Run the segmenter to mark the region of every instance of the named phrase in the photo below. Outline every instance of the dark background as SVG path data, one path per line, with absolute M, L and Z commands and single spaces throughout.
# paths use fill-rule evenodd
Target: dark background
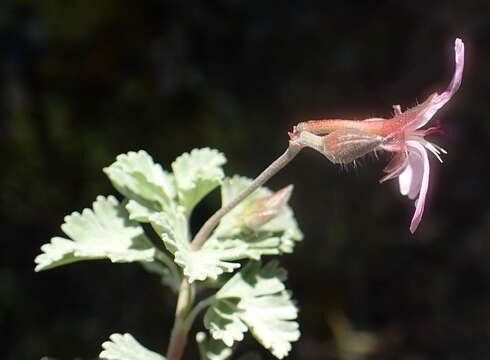
M 276 189 L 293 182 L 296 186 L 291 202 L 306 238 L 294 254 L 280 259 L 290 273 L 288 284 L 299 304 L 302 338 L 295 345 L 290 359 L 490 359 L 490 240 L 489 175 L 490 109 L 488 105 L 490 66 L 490 6 L 488 1 L 276 1 L 230 0 L 225 1 L 5 0 L 0 1 L 0 159 L 2 167 L 0 181 L 1 254 L 0 273 L 0 334 L 3 359 L 38 359 L 45 354 L 60 359 L 93 359 L 112 332 L 129 332 L 151 349 L 165 352 L 176 298 L 138 265 L 114 265 L 107 262 L 84 262 L 35 274 L 33 260 L 42 245 L 59 232 L 64 215 L 90 206 L 96 195 L 115 193 L 101 170 L 120 153 L 144 148 L 167 168 L 176 156 L 193 148 L 207 146 L 222 150 L 228 157 L 227 173 L 255 176 L 287 147 L 287 132 L 298 121 L 327 117 L 362 118 L 391 115 L 391 105 L 413 106 L 434 91 L 443 91 L 452 77 L 454 37 L 464 38 L 467 52 L 463 84 L 458 94 L 436 115 L 442 122 L 446 135 L 431 135 L 431 140 L 449 150 L 442 166 L 432 157 L 431 185 L 424 219 L 414 237 L 408 231 L 414 204 L 398 194 L 396 183 L 377 184 L 389 155 L 365 158 L 357 168 L 340 169 L 312 151 L 305 151 L 268 185 Z M 216 192 L 196 211 L 195 227 L 218 207 Z M 239 350 L 261 349 L 254 341 L 247 341 Z M 186 358 L 195 359 L 193 338 Z

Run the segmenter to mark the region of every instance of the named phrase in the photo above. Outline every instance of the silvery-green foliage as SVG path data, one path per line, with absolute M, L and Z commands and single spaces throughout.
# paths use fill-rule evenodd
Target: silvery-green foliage
M 216 340 L 222 340 L 227 346 L 232 346 L 234 342 L 243 340 L 244 334 L 249 329 L 254 337 L 277 358 L 281 359 L 287 355 L 291 349 L 291 342 L 298 340 L 300 334 L 296 320 L 298 311 L 283 283 L 286 276 L 286 271 L 278 266 L 277 261 L 271 261 L 263 267 L 260 262 L 252 261 L 242 270 L 231 278 L 216 294 L 216 300 L 207 311 L 204 319 L 205 325 Z
M 116 189 L 129 200 L 127 206 L 131 218 L 143 222 L 148 222 L 148 216 L 153 213 L 166 209 L 171 209 L 175 207 L 175 199 L 177 195 L 177 191 L 174 175 L 162 169 L 161 164 L 155 164 L 151 156 L 141 149 L 139 152 L 130 152 L 118 156 L 115 162 L 108 167 L 104 168 L 104 171 Z
M 72 239 L 53 237 L 50 242 L 41 247 L 42 253 L 35 258 L 36 271 L 45 270 L 58 266 L 82 260 L 98 259 L 107 258 L 114 262 L 153 261 L 155 250 L 137 222 L 130 220 L 124 207 L 112 196 L 107 197 L 99 196 L 93 205 L 93 209 L 84 209 L 81 213 L 75 212 L 65 218 L 65 222 L 61 227 L 64 233 Z
M 191 246 L 192 236 L 189 223 L 193 208 L 216 187 L 221 186 L 221 204 L 225 205 L 248 187 L 253 180 L 241 176 L 226 177 L 222 167 L 226 161 L 225 156 L 216 150 L 203 147 L 179 156 L 171 165 L 172 172 L 167 171 L 143 150 L 119 155 L 114 163 L 103 170 L 124 200 L 118 201 L 114 196 L 98 197 L 91 208 L 67 216 L 61 228 L 68 238 L 56 237 L 41 247 L 42 253 L 36 259 L 36 272 L 81 260 L 108 259 L 114 262 L 140 262 L 149 271 L 160 275 L 163 283 L 177 292 L 182 275 L 190 282 L 203 281 L 225 284 L 217 293 L 205 316 L 205 324 L 212 336 L 199 332 L 197 338 L 202 360 L 231 360 L 233 343 L 243 339 L 243 334 L 248 331 L 277 358 L 283 358 L 291 350 L 291 342 L 298 340 L 297 310 L 284 286 L 285 271 L 272 261 L 263 267 L 259 261 L 252 261 L 231 278 L 221 275 L 234 272 L 244 259 L 260 260 L 262 256 L 293 252 L 295 243 L 303 238 L 290 207 L 285 205 L 274 218 L 257 229 L 244 228 L 241 216 L 252 201 L 273 194 L 268 188 L 260 187 L 224 217 L 201 249 L 193 250 Z M 166 358 L 143 347 L 129 334 L 112 334 L 109 341 L 104 343 L 100 358 L 111 360 L 161 360 Z M 150 241 L 142 227 L 147 222 L 162 241 L 162 246 Z M 256 354 L 241 356 L 241 360 L 260 359 Z
M 232 358 L 233 352 L 233 348 L 228 346 L 220 340 L 216 340 L 209 336 L 204 332 L 198 332 L 196 335 L 196 342 L 198 343 L 200 356 L 200 360 L 228 360 Z M 261 356 L 256 353 L 252 352 L 248 352 L 237 359 L 240 360 L 261 360 Z
M 189 214 L 197 203 L 212 190 L 221 184 L 224 174 L 222 167 L 225 163 L 226 159 L 224 155 L 216 150 L 207 148 L 195 149 L 178 157 L 172 164 L 178 189 L 178 196 L 180 204 L 184 207 L 184 213 Z
M 225 272 L 231 272 L 241 264 L 226 261 L 235 258 L 229 255 L 230 251 L 226 251 L 201 249 L 196 251 L 191 249 L 190 237 L 188 233 L 188 221 L 186 215 L 177 210 L 172 212 L 161 212 L 150 217 L 150 220 L 155 230 L 161 237 L 166 247 L 174 256 L 174 262 L 182 267 L 184 275 L 188 277 L 191 283 L 197 280 L 202 281 L 208 278 L 216 279 L 220 275 Z
M 233 352 L 232 348 L 229 347 L 221 341 L 213 339 L 213 338 L 208 336 L 205 332 L 198 332 L 196 335 L 196 341 L 198 344 L 200 356 L 200 360 L 225 360 L 230 359 Z
M 99 358 L 107 360 L 165 360 L 165 357 L 144 347 L 129 333 L 121 334 L 115 333 L 110 336 L 110 341 L 107 341 L 102 344 L 103 351 L 100 353 Z

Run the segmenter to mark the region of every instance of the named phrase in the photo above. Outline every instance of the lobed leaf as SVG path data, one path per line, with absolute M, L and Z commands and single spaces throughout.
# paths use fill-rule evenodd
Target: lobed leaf
M 225 156 L 217 150 L 206 148 L 192 150 L 191 153 L 185 153 L 177 158 L 172 165 L 178 190 L 178 198 L 180 203 L 184 208 L 186 214 L 190 214 L 195 205 L 211 191 L 219 185 L 224 177 L 224 173 L 222 167 L 226 162 Z
M 202 249 L 208 251 L 218 252 L 222 254 L 227 254 L 229 260 L 237 260 L 245 258 L 259 260 L 262 255 L 276 255 L 280 253 L 280 249 L 281 241 L 280 237 L 272 236 L 268 233 L 264 232 L 241 234 L 233 238 L 219 237 L 213 237 L 206 241 Z
M 233 350 L 225 345 L 222 341 L 216 340 L 209 338 L 205 332 L 198 332 L 196 335 L 196 341 L 198 344 L 200 356 L 200 360 L 226 360 L 230 358 L 233 352 Z
M 216 301 L 207 311 L 204 320 L 205 326 L 216 340 L 222 340 L 227 346 L 232 346 L 235 341 L 241 341 L 245 332 L 249 329 L 254 337 L 277 358 L 281 359 L 287 355 L 291 349 L 291 342 L 298 340 L 300 333 L 298 329 L 298 324 L 295 320 L 297 316 L 297 309 L 286 290 L 282 281 L 286 276 L 286 272 L 278 266 L 277 262 L 273 261 L 262 267 L 260 263 L 252 261 L 241 271 L 232 277 L 216 294 Z
M 115 333 L 110 336 L 110 341 L 107 341 L 102 344 L 103 351 L 99 355 L 100 359 L 113 360 L 165 360 L 165 357 L 144 347 L 129 333 L 121 334 Z
M 155 163 L 150 155 L 141 149 L 139 152 L 130 152 L 118 156 L 116 161 L 108 167 L 103 170 L 109 178 L 116 189 L 129 200 L 127 206 L 131 219 L 137 220 L 143 222 L 147 222 L 150 215 L 163 209 L 173 208 L 176 206 L 175 199 L 177 195 L 175 180 L 173 175 L 163 170 L 161 165 Z
M 72 239 L 53 237 L 50 242 L 41 247 L 42 253 L 35 258 L 36 267 L 35 272 L 82 260 L 98 259 L 107 258 L 114 262 L 152 261 L 155 253 L 154 249 L 137 222 L 130 220 L 124 207 L 112 196 L 106 197 L 98 196 L 93 205 L 93 209 L 84 209 L 81 214 L 77 212 L 65 217 L 65 222 L 61 227 L 64 233 Z
M 175 253 L 175 262 L 183 267 L 183 272 L 189 279 L 191 283 L 196 280 L 202 281 L 208 278 L 215 279 L 220 275 L 226 272 L 233 272 L 235 269 L 240 267 L 240 264 L 221 260 L 221 259 L 226 258 L 226 253 L 215 251 L 200 250 L 196 251 L 192 250 L 189 246 L 189 248 L 183 248 Z
M 225 272 L 231 272 L 240 266 L 240 264 L 227 261 L 235 258 L 236 249 L 223 250 L 223 251 L 211 249 L 192 250 L 190 244 L 190 237 L 188 231 L 188 224 L 186 215 L 178 210 L 171 212 L 162 212 L 152 215 L 150 218 L 152 225 L 156 232 L 161 236 L 166 247 L 174 256 L 174 261 L 183 268 L 183 273 L 188 277 L 190 282 L 198 280 L 202 281 L 208 278 L 217 279 L 217 277 Z
M 233 349 L 221 341 L 208 336 L 208 334 L 204 332 L 198 332 L 196 335 L 196 341 L 198 344 L 200 355 L 200 360 L 225 360 L 230 359 L 233 353 Z M 254 352 L 250 352 L 240 356 L 238 360 L 261 360 L 261 356 Z

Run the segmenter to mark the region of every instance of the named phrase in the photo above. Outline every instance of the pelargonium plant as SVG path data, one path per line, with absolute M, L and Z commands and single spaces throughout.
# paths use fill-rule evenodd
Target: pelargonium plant
M 361 121 L 337 119 L 316 120 L 298 123 L 289 134 L 289 145 L 286 151 L 254 180 L 236 175 L 226 177 L 223 168 L 227 158 L 219 151 L 207 148 L 193 150 L 178 157 L 171 165 L 171 170 L 166 170 L 142 150 L 119 155 L 114 163 L 103 170 L 122 198 L 99 195 L 91 208 L 67 216 L 61 228 L 68 238 L 56 237 L 41 247 L 42 253 L 35 258 L 36 272 L 83 260 L 106 259 L 121 263 L 138 262 L 147 270 L 160 276 L 163 284 L 177 294 L 175 318 L 166 355 L 161 355 L 144 347 L 131 334 L 113 334 L 102 345 L 101 360 L 180 360 L 183 356 L 194 321 L 203 310 L 204 330 L 195 334 L 202 360 L 221 360 L 230 359 L 236 346 L 248 331 L 263 346 L 279 359 L 286 357 L 291 349 L 291 343 L 299 339 L 298 309 L 285 285 L 286 273 L 276 260 L 263 262 L 262 257 L 292 253 L 296 243 L 304 238 L 288 202 L 293 190 L 292 184 L 274 192 L 262 186 L 288 163 L 305 147 L 316 149 L 334 164 L 348 164 L 370 152 L 382 150 L 394 153 L 380 182 L 398 177 L 401 193 L 415 200 L 415 212 L 409 229 L 414 233 L 422 218 L 429 180 L 428 149 L 442 162 L 439 154 L 446 152 L 440 147 L 426 140 L 426 136 L 440 131 L 440 125 L 422 129 L 442 106 L 448 102 L 460 86 L 464 64 L 464 44 L 459 38 L 455 40 L 456 70 L 446 92 L 432 94 L 422 103 L 403 112 L 399 105 L 394 106 L 394 116 L 390 118 L 372 118 Z M 190 234 L 190 220 L 194 207 L 217 186 L 221 191 L 221 208 L 209 218 L 195 235 Z M 257 354 L 245 354 L 240 360 L 260 359 Z

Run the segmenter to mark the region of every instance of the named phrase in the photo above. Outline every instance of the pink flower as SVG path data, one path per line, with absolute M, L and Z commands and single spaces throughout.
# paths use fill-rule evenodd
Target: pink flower
M 422 103 L 402 113 L 399 105 L 394 106 L 395 117 L 389 119 L 379 118 L 366 119 L 362 121 L 335 119 L 318 120 L 299 123 L 290 134 L 292 140 L 304 146 L 311 147 L 319 151 L 334 163 L 348 163 L 372 151 L 381 149 L 395 153 L 393 157 L 384 170 L 388 174 L 379 181 L 381 182 L 398 177 L 401 194 L 406 196 L 415 201 L 415 210 L 409 230 L 414 233 L 422 218 L 428 187 L 430 169 L 427 150 L 433 153 L 441 163 L 441 153 L 447 153 L 442 148 L 426 140 L 425 136 L 440 131 L 439 123 L 434 127 L 422 129 L 430 120 L 438 110 L 446 104 L 460 87 L 464 65 L 464 45 L 461 39 L 455 39 L 455 72 L 447 90 L 440 94 L 436 93 L 432 94 Z

